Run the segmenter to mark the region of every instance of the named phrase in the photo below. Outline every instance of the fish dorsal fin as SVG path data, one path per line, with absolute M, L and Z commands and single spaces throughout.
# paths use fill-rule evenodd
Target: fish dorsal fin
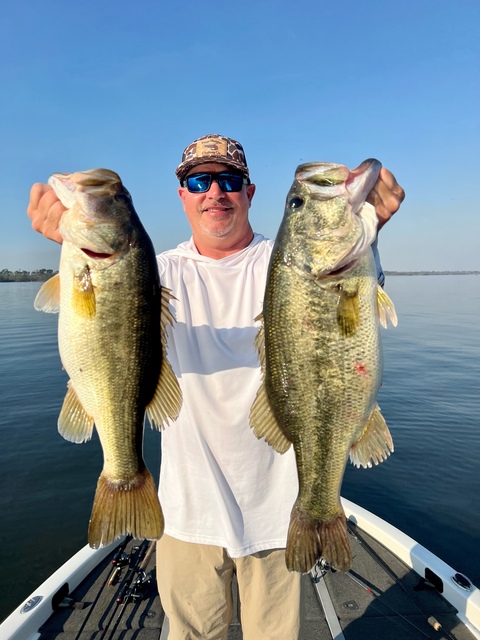
M 58 432 L 67 440 L 79 444 L 87 441 L 91 439 L 93 431 L 94 420 L 87 413 L 80 402 L 70 380 L 67 384 L 68 389 L 63 404 L 58 420 Z
M 58 313 L 60 305 L 60 278 L 58 273 L 48 280 L 42 285 L 37 294 L 34 303 L 34 308 L 39 311 L 42 311 L 46 313 Z
M 168 360 L 167 355 L 167 341 L 166 328 L 168 324 L 173 326 L 174 322 L 174 318 L 171 312 L 169 304 L 170 300 L 174 298 L 169 289 L 162 287 L 161 292 L 161 312 L 160 327 L 162 351 L 162 360 L 158 383 L 153 397 L 146 409 L 146 414 L 151 425 L 158 429 L 162 428 L 171 421 L 177 420 L 182 404 L 182 393 L 178 381 Z
M 341 333 L 345 337 L 352 336 L 357 330 L 360 320 L 360 315 L 358 295 L 358 287 L 350 291 L 343 289 L 341 290 L 337 308 L 337 323 Z
M 259 439 L 264 438 L 267 443 L 276 451 L 283 454 L 288 450 L 291 444 L 281 429 L 273 413 L 267 394 L 264 382 L 265 366 L 265 352 L 264 329 L 263 321 L 255 339 L 255 346 L 258 352 L 262 373 L 262 383 L 258 390 L 250 411 L 250 423 L 255 435 Z M 259 315 L 255 320 L 263 320 L 263 316 Z
M 393 441 L 387 425 L 378 405 L 376 405 L 362 431 L 359 438 L 352 446 L 350 450 L 350 461 L 357 467 L 369 468 L 382 462 L 394 451 Z
M 377 290 L 377 305 L 379 321 L 382 327 L 387 328 L 389 319 L 394 327 L 397 327 L 398 321 L 394 305 L 390 298 L 382 288 L 379 284 Z

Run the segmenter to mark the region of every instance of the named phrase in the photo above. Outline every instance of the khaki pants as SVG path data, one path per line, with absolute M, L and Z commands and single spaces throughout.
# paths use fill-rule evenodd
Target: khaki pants
M 285 565 L 285 554 L 283 549 L 260 552 L 241 558 L 231 559 L 222 547 L 182 542 L 164 534 L 157 544 L 157 578 L 162 605 L 170 622 L 169 640 L 225 640 L 232 617 L 232 579 L 235 571 L 237 579 L 241 606 L 241 623 L 244 640 L 295 640 L 299 637 L 300 614 L 300 574 L 288 572 Z

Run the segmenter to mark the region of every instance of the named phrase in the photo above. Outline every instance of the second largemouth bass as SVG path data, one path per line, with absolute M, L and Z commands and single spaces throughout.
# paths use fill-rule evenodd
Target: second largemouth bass
M 293 444 L 298 469 L 299 493 L 291 514 L 285 560 L 289 570 L 307 573 L 321 556 L 339 570 L 349 569 L 352 558 L 340 496 L 341 485 L 348 456 L 356 466 L 368 467 L 385 459 L 393 449 L 391 436 L 375 400 L 381 381 L 382 359 L 379 324 L 386 326 L 387 314 L 396 325 L 395 311 L 388 297 L 379 286 L 371 244 L 376 234 L 377 223 L 374 209 L 364 201 L 376 182 L 381 166 L 377 160 L 368 160 L 351 172 L 343 165 L 320 163 L 303 164 L 297 168 L 294 182 L 287 196 L 285 212 L 271 256 L 264 301 L 262 325 L 256 341 L 263 370 L 263 382 L 251 410 L 251 424 L 257 437 L 263 438 L 281 453 Z

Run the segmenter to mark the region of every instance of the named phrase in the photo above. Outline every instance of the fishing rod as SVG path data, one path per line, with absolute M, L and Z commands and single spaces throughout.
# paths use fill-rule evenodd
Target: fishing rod
M 120 611 L 111 630 L 110 636 L 111 638 L 118 625 L 122 616 L 126 606 L 131 598 L 134 587 L 134 581 L 135 575 L 141 572 L 146 575 L 144 570 L 153 551 L 156 541 L 150 541 L 146 539 L 137 547 L 133 549 L 130 557 L 129 568 L 123 580 L 116 597 L 116 606 L 107 624 L 104 628 L 101 636 L 104 637 L 109 629 L 117 611 L 120 606 Z M 147 548 L 148 550 L 148 559 L 147 556 Z M 135 550 L 135 555 L 132 554 Z
M 109 574 L 103 583 L 90 607 L 89 611 L 82 624 L 75 638 L 81 637 L 80 636 L 95 608 L 106 586 L 109 585 L 114 584 L 113 579 L 114 572 L 118 579 L 119 573 L 124 565 L 128 562 L 128 557 L 125 553 L 125 548 L 132 538 L 132 535 L 127 535 L 123 541 L 119 544 L 111 561 L 112 568 Z
M 112 560 L 113 567 L 109 575 L 103 585 L 101 591 L 107 586 L 111 586 L 116 583 L 121 572 L 123 567 L 128 563 L 128 555 L 124 553 L 127 545 L 132 539 L 132 535 L 128 534 L 125 538 L 121 545 L 118 548 Z
M 450 640 L 456 640 L 456 638 L 446 631 L 434 616 L 429 616 L 420 605 L 416 598 L 411 595 L 406 589 L 398 577 L 393 571 L 358 532 L 356 523 L 351 522 L 347 518 L 347 527 L 351 535 L 360 543 L 370 556 L 394 581 L 414 604 L 425 618 L 428 624 L 436 631 L 440 631 Z M 435 585 L 431 584 L 425 579 L 423 583 L 435 589 Z M 370 589 L 370 593 L 375 596 L 376 594 Z M 361 586 L 365 587 L 363 584 Z
M 432 640 L 431 636 L 425 632 L 412 622 L 406 617 L 396 610 L 383 600 L 381 600 L 381 596 L 384 595 L 382 592 L 377 593 L 362 580 L 356 573 L 351 570 L 345 573 L 357 584 L 379 601 L 385 606 L 402 619 L 410 625 L 417 631 L 430 640 Z M 395 618 L 391 619 L 395 621 Z
M 143 598 L 146 588 L 152 581 L 152 575 L 146 573 L 146 569 L 153 553 L 156 547 L 156 542 L 154 539 L 151 543 L 139 568 L 137 578 L 130 589 L 126 593 L 125 597 L 127 600 L 132 599 L 133 601 L 137 601 Z
M 380 597 L 385 594 L 381 592 L 377 593 L 370 587 L 354 572 L 351 570 L 346 573 L 353 581 L 381 602 L 385 606 L 402 619 L 409 624 L 424 636 L 430 640 L 432 640 L 431 636 L 423 631 L 406 617 L 383 600 Z M 430 616 L 427 620 L 428 624 L 436 631 L 439 631 L 445 635 L 448 640 L 455 640 L 455 638 L 446 631 L 434 616 Z

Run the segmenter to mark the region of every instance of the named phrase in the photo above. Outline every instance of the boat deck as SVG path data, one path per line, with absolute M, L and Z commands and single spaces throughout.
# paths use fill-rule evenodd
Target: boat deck
M 302 619 L 301 640 L 364 640 L 374 638 L 385 640 L 414 640 L 428 638 L 439 640 L 476 640 L 456 615 L 456 611 L 442 596 L 433 584 L 421 577 L 369 536 L 352 525 L 351 541 L 354 560 L 352 569 L 348 573 L 317 569 L 303 578 Z M 114 584 L 107 584 L 112 575 L 112 552 L 67 599 L 41 628 L 39 640 L 165 640 L 168 636 L 168 624 L 158 596 L 155 578 L 155 554 L 151 555 L 144 571 L 152 580 L 147 584 L 142 599 L 117 602 L 129 570 L 128 566 L 124 567 Z M 236 609 L 228 637 L 229 640 L 238 640 L 243 637 Z M 139 541 L 131 541 L 124 551 L 134 555 Z M 442 630 L 437 631 L 427 622 L 432 616 L 440 623 Z

